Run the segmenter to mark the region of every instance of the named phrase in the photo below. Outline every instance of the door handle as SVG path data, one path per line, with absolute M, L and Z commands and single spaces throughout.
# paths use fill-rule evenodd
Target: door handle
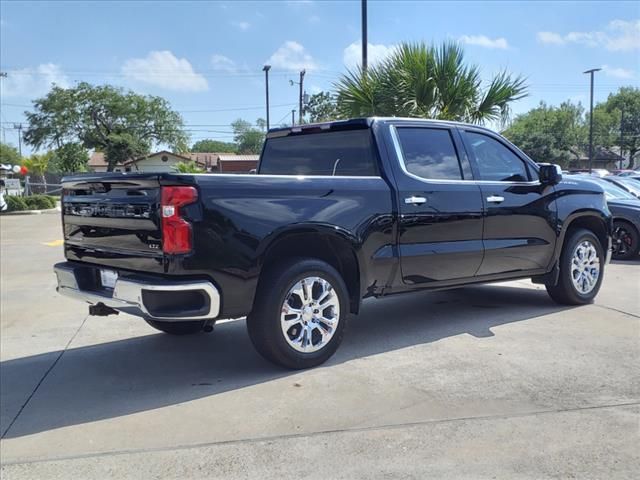
M 406 205 L 407 204 L 418 205 L 423 204 L 427 202 L 427 199 L 424 197 L 416 196 L 412 196 L 404 199 Z
M 495 195 L 492 195 L 487 197 L 487 202 L 494 203 L 500 203 L 504 201 L 504 197 Z

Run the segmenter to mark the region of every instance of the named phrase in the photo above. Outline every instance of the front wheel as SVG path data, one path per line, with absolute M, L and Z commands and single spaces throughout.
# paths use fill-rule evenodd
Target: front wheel
M 186 335 L 198 333 L 202 331 L 205 323 L 205 321 L 184 321 L 176 322 L 158 321 L 147 319 L 144 320 L 152 327 L 158 330 L 171 335 Z
M 580 229 L 571 233 L 564 243 L 560 258 L 560 269 L 558 283 L 554 285 L 547 285 L 546 289 L 552 299 L 558 303 L 568 305 L 578 305 L 590 303 L 596 296 L 600 288 L 603 276 L 605 259 L 600 241 L 590 230 Z
M 265 273 L 265 278 L 261 280 L 252 312 L 247 318 L 248 333 L 254 346 L 261 355 L 275 364 L 292 369 L 301 369 L 313 367 L 323 363 L 336 351 L 342 339 L 346 325 L 349 306 L 347 289 L 339 273 L 327 263 L 313 259 L 297 259 Z

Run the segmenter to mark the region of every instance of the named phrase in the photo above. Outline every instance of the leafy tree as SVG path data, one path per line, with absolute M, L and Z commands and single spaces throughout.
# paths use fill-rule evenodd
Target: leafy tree
M 620 125 L 622 119 L 622 145 L 623 151 L 629 153 L 630 161 L 628 168 L 634 168 L 635 164 L 634 160 L 640 149 L 640 88 L 627 86 L 629 87 L 621 87 L 616 94 L 610 94 L 604 105 L 604 109 L 611 115 L 610 126 L 611 140 L 612 144 L 620 146 Z M 594 114 L 594 124 L 598 117 Z
M 62 173 L 70 173 L 83 172 L 87 171 L 89 156 L 87 150 L 81 145 L 77 143 L 68 143 L 63 145 L 54 151 L 50 163 L 50 169 Z
M 571 158 L 576 159 L 580 157 L 580 148 L 585 144 L 587 131 L 585 125 L 583 116 L 584 110 L 581 105 L 564 102 L 558 107 L 548 106 L 542 101 L 539 106 L 522 115 L 517 116 L 508 129 L 502 133 L 537 162 L 551 162 L 567 167 Z
M 316 94 L 311 95 L 307 104 L 305 110 L 309 115 L 310 122 L 322 122 L 335 120 L 339 118 L 335 96 L 328 92 L 323 91 Z
M 108 161 L 108 171 L 112 171 L 117 164 L 149 153 L 152 147 L 161 144 L 166 144 L 178 151 L 186 150 L 188 139 L 183 130 L 183 122 L 181 116 L 170 108 L 169 103 L 163 98 L 152 96 L 144 96 L 112 86 L 94 86 L 83 82 L 74 87 L 66 89 L 56 86 L 44 97 L 34 101 L 34 112 L 25 112 L 29 126 L 24 135 L 25 141 L 35 148 L 61 148 L 64 144 L 78 142 L 85 148 L 103 151 Z
M 194 162 L 177 162 L 172 168 L 178 173 L 202 173 L 205 171 Z
M 17 149 L 11 145 L 3 143 L 0 143 L 0 163 L 5 164 L 10 164 L 15 165 L 21 163 L 21 158 L 19 153 Z
M 204 139 L 194 143 L 190 150 L 192 152 L 202 153 L 217 152 L 222 152 L 235 153 L 237 150 L 237 144 L 230 142 L 225 142 L 216 140 L 208 139 Z
M 466 121 L 476 123 L 494 120 L 507 120 L 510 110 L 510 104 L 526 95 L 525 80 L 520 76 L 513 77 L 505 71 L 494 76 L 486 87 L 482 87 L 479 67 L 466 62 L 462 48 L 454 43 L 444 43 L 438 47 L 428 46 L 424 43 L 403 43 L 384 61 L 371 67 L 365 72 L 360 68 L 343 75 L 336 85 L 337 93 L 337 110 L 342 117 L 353 117 L 374 115 L 419 117 Z
M 256 123 L 259 125 L 259 128 L 255 128 L 248 122 L 239 118 L 231 124 L 234 136 L 234 140 L 238 147 L 237 150 L 239 154 L 259 154 L 261 151 L 265 136 L 264 128 L 266 124 L 263 119 L 258 119 Z

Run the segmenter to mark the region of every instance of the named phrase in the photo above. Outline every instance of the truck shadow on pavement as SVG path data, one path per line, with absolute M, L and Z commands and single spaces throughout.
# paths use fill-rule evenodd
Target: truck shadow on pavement
M 220 324 L 213 333 L 183 337 L 173 337 L 160 333 L 99 344 L 68 349 L 44 380 L 8 432 L 4 431 L 28 396 L 23 388 L 19 399 L 16 386 L 24 383 L 24 378 L 46 370 L 52 365 L 52 352 L 5 361 L 0 364 L 2 404 L 14 405 L 15 412 L 4 412 L 3 438 L 14 438 L 68 426 L 108 419 L 178 404 L 266 382 L 298 373 L 282 370 L 264 361 L 254 350 L 248 338 L 244 320 Z M 418 293 L 378 300 L 365 300 L 360 316 L 352 317 L 343 343 L 334 357 L 320 368 L 331 368 L 351 360 L 432 342 L 462 334 L 470 334 L 479 340 L 494 335 L 491 328 L 510 323 L 528 320 L 566 309 L 552 302 L 544 290 L 499 286 L 477 286 L 441 292 Z M 139 321 L 123 317 L 122 321 Z M 39 377 L 32 382 L 35 388 Z

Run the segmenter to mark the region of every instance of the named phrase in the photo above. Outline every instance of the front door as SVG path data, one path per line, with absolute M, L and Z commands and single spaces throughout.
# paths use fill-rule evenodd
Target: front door
M 499 137 L 484 131 L 469 127 L 461 129 L 467 152 L 471 157 L 482 192 L 485 214 L 483 241 L 485 254 L 478 275 L 504 274 L 547 269 L 552 259 L 555 248 L 556 235 L 555 230 L 556 215 L 553 186 L 541 186 L 534 164 L 524 158 Z
M 392 127 L 393 140 L 398 157 L 396 177 L 400 215 L 398 241 L 401 260 L 401 269 L 403 284 L 415 286 L 434 286 L 461 279 L 473 277 L 481 264 L 483 251 L 482 242 L 483 205 L 479 186 L 473 182 L 471 169 L 458 133 L 449 126 L 437 125 L 426 127 L 404 124 Z

